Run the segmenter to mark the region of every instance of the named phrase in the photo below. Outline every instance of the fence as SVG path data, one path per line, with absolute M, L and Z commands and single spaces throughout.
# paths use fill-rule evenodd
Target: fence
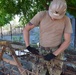
M 5 31 L 2 26 L 0 29 L 0 38 L 2 39 L 6 36 L 10 36 L 12 41 L 13 34 L 14 35 L 21 34 L 22 34 L 23 30 L 23 27 L 12 28 L 11 26 L 10 31 Z

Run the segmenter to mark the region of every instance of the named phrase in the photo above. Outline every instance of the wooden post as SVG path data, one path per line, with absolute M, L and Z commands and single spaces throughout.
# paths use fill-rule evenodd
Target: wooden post
M 10 23 L 10 29 L 11 41 L 12 39 L 12 27 Z
M 1 29 L 1 40 L 3 37 L 2 26 Z
M 5 51 L 6 46 L 4 46 L 3 45 L 2 50 L 0 53 L 0 61 L 2 58 L 3 54 Z

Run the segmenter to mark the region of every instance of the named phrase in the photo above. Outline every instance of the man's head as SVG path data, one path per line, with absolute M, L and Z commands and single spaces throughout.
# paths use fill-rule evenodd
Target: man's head
M 49 14 L 52 18 L 56 19 L 60 19 L 65 15 L 67 7 L 66 1 L 64 0 L 53 0 L 50 5 L 49 8 Z

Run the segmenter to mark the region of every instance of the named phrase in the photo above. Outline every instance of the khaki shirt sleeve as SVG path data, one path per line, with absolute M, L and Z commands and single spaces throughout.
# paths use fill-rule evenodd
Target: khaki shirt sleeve
M 66 17 L 65 24 L 64 34 L 65 33 L 73 33 L 72 26 L 71 22 L 69 17 Z
M 32 24 L 36 26 L 39 25 L 40 22 L 45 12 L 43 11 L 41 11 L 37 13 L 30 21 Z
M 40 20 L 40 12 L 38 12 L 30 21 L 33 25 L 37 26 L 39 24 Z

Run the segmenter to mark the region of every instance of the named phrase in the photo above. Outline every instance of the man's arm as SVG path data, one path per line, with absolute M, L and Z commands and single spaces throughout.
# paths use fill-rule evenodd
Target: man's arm
M 29 35 L 30 37 L 29 32 L 29 31 L 35 27 L 36 26 L 30 23 L 28 23 L 23 30 L 24 40 L 26 45 L 26 49 L 27 49 L 33 54 L 39 55 L 39 51 L 35 48 L 30 46 L 29 39 Z
M 71 34 L 69 33 L 64 33 L 64 41 L 58 49 L 54 52 L 52 53 L 56 56 L 58 55 L 62 52 L 69 46 L 71 38 Z
M 26 46 L 27 48 L 30 44 L 29 43 L 29 38 L 30 34 L 29 36 L 29 31 L 34 28 L 34 25 L 30 23 L 28 23 L 23 30 L 24 41 L 25 41 Z

